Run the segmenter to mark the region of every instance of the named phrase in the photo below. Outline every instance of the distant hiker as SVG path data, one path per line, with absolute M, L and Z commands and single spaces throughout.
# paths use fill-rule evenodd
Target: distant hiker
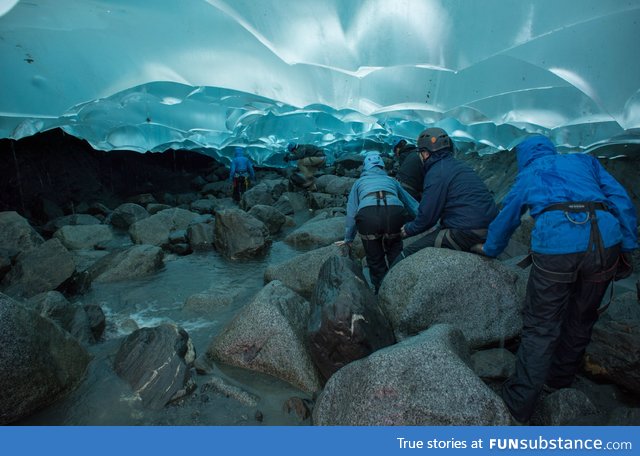
M 402 241 L 400 233 L 400 229 L 404 222 L 415 216 L 417 209 L 417 203 L 401 186 L 396 180 L 388 176 L 384 169 L 384 162 L 378 153 L 370 153 L 365 156 L 362 175 L 353 185 L 348 198 L 345 234 L 344 240 L 336 242 L 337 245 L 350 245 L 355 238 L 356 228 L 362 240 L 365 251 L 371 279 L 376 295 L 389 266 L 402 251 Z
M 401 184 L 406 191 L 418 201 L 421 200 L 424 177 L 424 164 L 416 146 L 408 143 L 403 139 L 398 142 L 394 147 L 394 155 L 396 158 L 396 167 L 395 177 Z
M 239 147 L 235 147 L 235 156 L 231 162 L 229 180 L 232 184 L 233 190 L 233 197 L 234 201 L 239 202 L 243 194 L 249 187 L 249 181 L 255 182 L 255 175 L 252 163 L 244 154 L 243 148 Z
M 633 204 L 623 187 L 603 168 L 595 157 L 584 154 L 558 154 L 552 142 L 543 135 L 524 139 L 516 148 L 519 172 L 514 185 L 504 200 L 504 207 L 489 227 L 488 238 L 480 250 L 493 258 L 504 250 L 512 233 L 519 225 L 522 214 L 528 209 L 535 222 L 531 237 L 532 267 L 529 275 L 521 341 L 517 354 L 516 371 L 503 386 L 502 397 L 515 419 L 521 422 L 529 421 L 543 386 L 556 389 L 570 386 L 579 367 L 598 315 L 598 309 L 608 286 L 616 273 L 617 265 L 625 265 L 631 275 L 630 252 L 638 247 L 637 234 L 637 215 Z
M 403 237 L 415 236 L 431 229 L 429 233 L 406 247 L 394 263 L 426 247 L 440 247 L 464 251 L 469 251 L 475 245 L 482 242 L 486 239 L 487 228 L 498 212 L 492 196 L 487 187 L 472 168 L 453 157 L 453 142 L 444 130 L 437 128 L 428 128 L 419 135 L 417 143 L 418 153 L 424 164 L 425 172 L 420 203 L 416 218 L 402 227 Z
M 303 145 L 299 145 L 295 143 L 289 143 L 287 147 L 288 153 L 284 157 L 284 162 L 296 161 L 299 174 L 292 176 L 292 181 L 297 185 L 310 190 L 315 190 L 315 173 L 326 164 L 326 153 L 320 148 L 311 144 Z

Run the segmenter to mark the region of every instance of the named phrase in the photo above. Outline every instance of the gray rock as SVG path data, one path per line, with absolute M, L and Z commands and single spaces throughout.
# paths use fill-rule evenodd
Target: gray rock
M 322 175 L 316 179 L 315 183 L 319 192 L 331 194 L 332 195 L 347 196 L 356 180 L 355 178 L 347 177 L 342 177 L 334 175 Z
M 284 192 L 279 198 L 272 206 L 285 215 L 291 215 L 297 212 L 304 211 L 308 209 L 308 204 L 304 196 L 298 193 L 292 192 Z
M 139 244 L 145 244 L 161 246 L 169 244 L 169 237 L 172 232 L 178 230 L 186 230 L 189 225 L 198 214 L 183 209 L 173 208 L 161 211 L 149 217 L 134 223 L 129 227 L 129 233 L 134 243 Z
M 341 254 L 340 248 L 334 245 L 329 246 L 301 254 L 277 265 L 271 265 L 266 268 L 264 275 L 264 279 L 265 283 L 278 280 L 297 293 L 309 299 L 310 299 L 318 279 L 320 269 L 326 260 L 332 256 Z
M 118 228 L 124 229 L 128 229 L 132 224 L 149 217 L 149 213 L 142 205 L 134 203 L 124 203 L 116 208 L 111 215 L 111 219 L 110 220 L 112 225 Z M 155 203 L 154 199 L 153 203 Z
M 479 377 L 487 379 L 505 379 L 512 375 L 515 371 L 515 366 L 516 358 L 514 354 L 507 350 L 502 348 L 494 348 L 492 349 L 478 351 L 471 356 L 472 365 L 474 371 Z
M 154 203 L 146 206 L 146 209 L 149 214 L 149 215 L 153 215 L 163 210 L 172 208 L 169 204 Z
M 306 392 L 314 392 L 321 389 L 321 380 L 308 352 L 305 340 L 305 330 L 308 323 L 310 308 L 309 303 L 277 280 L 266 285 L 256 296 L 253 301 L 244 307 L 239 313 L 212 342 L 207 351 L 207 357 L 214 361 L 232 365 L 268 374 L 281 379 Z
M 3 279 L 3 283 L 6 287 L 6 293 L 14 297 L 21 296 L 27 298 L 45 291 L 53 290 L 71 277 L 75 270 L 74 258 L 58 239 L 53 238 L 36 247 L 22 253 L 17 257 L 16 262 L 12 268 Z
M 214 315 L 224 309 L 227 309 L 233 302 L 235 295 L 229 294 L 220 294 L 219 292 L 207 291 L 190 295 L 185 301 L 182 308 L 183 311 L 200 315 Z
M 210 250 L 214 248 L 215 238 L 215 220 L 211 217 L 209 220 L 197 221 L 200 219 L 196 219 L 187 227 L 187 240 L 190 246 L 194 250 Z
M 264 205 L 271 205 L 274 201 L 272 196 L 271 191 L 267 185 L 261 183 L 251 188 L 242 195 L 241 206 L 244 209 L 248 211 L 254 206 L 259 204 Z
M 163 252 L 159 247 L 150 245 L 136 245 L 121 251 L 115 251 L 100 259 L 87 269 L 89 281 L 100 282 L 112 282 L 126 280 L 146 276 L 155 272 L 163 266 Z
M 88 317 L 83 307 L 77 304 L 70 303 L 62 294 L 56 291 L 51 291 L 39 294 L 29 299 L 26 304 L 30 308 L 44 317 L 49 318 L 81 342 L 86 344 L 95 342 Z
M 59 400 L 75 389 L 83 379 L 91 357 L 77 340 L 50 320 L 41 316 L 5 295 L 0 295 L 0 357 L 0 424 L 8 424 L 28 416 Z
M 297 248 L 314 248 L 327 246 L 339 240 L 344 239 L 345 227 L 345 217 L 333 217 L 322 220 L 314 221 L 310 221 L 304 224 L 286 236 L 284 240 L 286 243 Z
M 375 352 L 365 358 L 350 363 L 333 375 L 318 398 L 313 411 L 313 420 L 315 425 L 362 426 L 412 426 L 467 425 L 485 426 L 510 424 L 511 417 L 502 400 L 485 385 L 469 367 L 468 347 L 461 332 L 449 325 L 437 325 L 420 334 Z
M 389 271 L 383 282 L 379 294 L 380 301 L 391 321 L 397 338 L 401 339 L 416 334 L 436 323 L 449 323 L 461 329 L 470 345 L 475 348 L 503 341 L 517 336 L 522 328 L 521 312 L 524 302 L 526 284 L 518 274 L 497 261 L 469 253 L 437 248 L 426 248 L 406 258 Z
M 310 352 L 315 364 L 325 380 L 348 363 L 364 357 L 381 348 L 395 343 L 392 327 L 378 304 L 375 296 L 368 286 L 358 266 L 348 257 L 332 256 L 324 263 L 319 272 L 318 279 L 311 301 L 312 310 L 308 328 L 308 338 L 310 342 Z
M 218 251 L 226 257 L 231 259 L 248 258 L 264 255 L 267 251 L 271 244 L 268 230 L 264 223 L 240 209 L 230 209 L 219 212 L 216 217 L 215 228 L 215 245 Z
M 249 211 L 249 214 L 261 221 L 267 226 L 270 234 L 275 234 L 279 232 L 286 221 L 286 216 L 272 206 L 257 204 L 252 207 Z
M 195 351 L 189 335 L 182 329 L 170 324 L 164 324 L 154 328 L 141 328 L 130 334 L 122 343 L 116 355 L 114 362 L 114 369 L 116 373 L 130 384 L 135 394 L 139 396 L 145 406 L 154 409 L 160 409 L 170 402 L 182 396 L 193 387 L 190 383 L 190 368 L 195 358 Z
M 640 408 L 618 407 L 612 411 L 609 417 L 607 424 L 609 426 L 640 426 Z
M 202 214 L 214 214 L 216 211 L 216 202 L 212 199 L 198 199 L 190 204 L 190 210 L 197 213 Z
M 43 228 L 43 232 L 51 235 L 64 226 L 71 225 L 71 226 L 82 225 L 100 225 L 102 222 L 95 216 L 88 214 L 71 214 L 73 215 L 68 215 L 57 218 L 47 223 Z
M 547 396 L 541 398 L 531 418 L 531 425 L 550 426 L 560 426 L 570 424 L 576 420 L 585 416 L 598 414 L 598 412 L 596 408 L 585 394 L 575 389 L 568 388 L 558 390 Z
M 256 407 L 260 401 L 260 397 L 247 391 L 241 387 L 231 384 L 226 380 L 221 377 L 213 375 L 207 382 L 202 385 L 202 392 L 214 391 L 227 397 L 230 397 L 236 400 L 242 404 L 249 407 Z
M 0 212 L 0 249 L 12 252 L 23 252 L 31 249 L 43 243 L 43 239 L 31 226 L 27 220 L 14 211 L 8 211 L 6 212 Z
M 88 319 L 90 329 L 92 333 L 95 340 L 99 340 L 102 336 L 106 327 L 106 317 L 102 309 L 99 305 L 95 304 L 88 304 L 83 306 Z
M 92 249 L 101 243 L 105 243 L 113 239 L 113 233 L 110 226 L 106 225 L 99 225 L 94 224 L 90 225 L 70 225 L 64 226 L 54 233 L 53 237 L 59 239 L 66 248 L 71 250 Z

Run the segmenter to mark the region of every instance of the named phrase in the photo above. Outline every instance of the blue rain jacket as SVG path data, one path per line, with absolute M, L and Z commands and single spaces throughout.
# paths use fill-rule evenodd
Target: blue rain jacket
M 235 156 L 231 163 L 229 179 L 231 182 L 236 175 L 249 175 L 252 181 L 256 180 L 255 179 L 255 175 L 252 163 L 248 158 L 244 156 L 242 149 L 235 151 Z
M 387 192 L 386 201 L 389 206 L 395 205 L 404 206 L 412 216 L 416 216 L 418 204 L 414 198 L 402 188 L 399 182 L 387 175 L 385 171 L 379 167 L 374 167 L 363 172 L 360 177 L 354 184 L 351 189 L 348 199 L 347 205 L 346 224 L 344 241 L 351 242 L 354 240 L 356 233 L 356 227 L 355 218 L 358 211 L 364 207 L 377 205 L 378 201 L 376 197 L 370 194 L 380 191 Z
M 414 236 L 432 228 L 439 220 L 442 227 L 463 230 L 486 229 L 498 212 L 493 197 L 484 183 L 471 167 L 454 158 L 450 150 L 443 150 L 432 154 L 424 163 L 425 173 L 422 194 L 417 217 L 412 222 L 405 224 L 404 229 L 408 236 Z
M 531 236 L 531 251 L 543 254 L 562 254 L 583 252 L 587 250 L 590 236 L 590 223 L 573 223 L 569 219 L 579 222 L 587 221 L 588 213 L 572 213 L 565 215 L 564 211 L 557 210 L 541 213 L 544 209 L 554 203 L 573 202 L 602 202 L 608 207 L 608 211 L 596 211 L 599 229 L 606 249 L 621 242 L 623 251 L 630 251 L 637 248 L 637 218 L 635 208 L 623 187 L 606 171 L 593 156 L 582 154 L 559 155 L 551 141 L 542 135 L 525 139 L 516 149 L 519 172 L 513 187 L 504 200 L 504 207 L 490 226 L 484 250 L 488 256 L 497 256 L 504 250 L 511 235 L 520 223 L 520 218 L 528 208 L 536 223 Z

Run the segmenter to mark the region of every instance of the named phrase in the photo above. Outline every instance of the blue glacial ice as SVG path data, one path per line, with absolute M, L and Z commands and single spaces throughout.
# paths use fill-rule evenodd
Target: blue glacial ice
M 258 164 L 278 164 L 285 145 L 291 141 L 324 145 L 333 156 L 359 150 L 370 141 L 389 145 L 401 138 L 413 139 L 427 126 L 442 126 L 461 144 L 488 154 L 508 147 L 528 132 L 547 133 L 562 149 L 587 150 L 609 142 L 640 143 L 640 61 L 635 50 L 640 39 L 640 4 L 637 0 L 525 1 L 499 0 L 466 1 L 458 0 L 158 0 L 146 3 L 117 0 L 0 0 L 0 137 L 17 139 L 58 127 L 102 150 L 164 151 L 173 147 L 223 155 L 235 145 L 245 145 Z

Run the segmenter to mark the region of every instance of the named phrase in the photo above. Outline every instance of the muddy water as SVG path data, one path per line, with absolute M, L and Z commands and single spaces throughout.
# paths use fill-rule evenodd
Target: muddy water
M 64 400 L 20 423 L 27 425 L 295 425 L 310 424 L 283 410 L 284 401 L 293 396 L 308 398 L 306 394 L 285 383 L 271 377 L 235 368 L 216 366 L 213 375 L 222 376 L 228 382 L 260 397 L 257 407 L 249 407 L 232 398 L 202 387 L 212 376 L 196 375 L 197 390 L 184 399 L 159 411 L 144 409 L 139 399 L 133 395 L 129 386 L 115 375 L 112 369 L 113 359 L 123 337 L 138 327 L 152 327 L 165 322 L 174 323 L 184 328 L 193 340 L 198 355 L 204 353 L 210 342 L 263 285 L 263 275 L 267 265 L 278 263 L 300 253 L 279 241 L 273 244 L 267 256 L 261 259 L 231 262 L 215 252 L 196 253 L 183 257 L 168 256 L 161 271 L 147 278 L 111 284 L 95 284 L 89 292 L 77 299 L 83 303 L 97 303 L 103 308 L 108 321 L 104 340 L 89 348 L 94 358 L 89 367 L 87 377 L 80 387 Z M 234 292 L 240 294 L 230 306 L 212 315 L 197 315 L 181 310 L 185 300 L 192 295 L 203 291 Z

